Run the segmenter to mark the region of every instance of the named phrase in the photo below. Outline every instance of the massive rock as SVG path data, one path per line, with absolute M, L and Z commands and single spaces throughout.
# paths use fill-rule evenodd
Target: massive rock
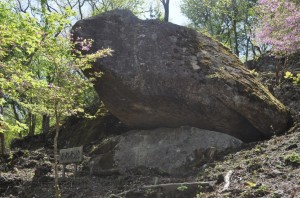
M 140 20 L 129 11 L 123 10 L 116 10 L 93 17 L 78 21 L 73 28 L 73 34 L 75 39 L 79 37 L 95 40 L 89 53 L 105 48 L 110 48 L 114 50 L 112 56 L 97 60 L 92 69 L 85 72 L 88 77 L 93 71 L 103 71 L 104 75 L 95 82 L 96 89 L 109 111 L 127 125 L 140 128 L 177 127 L 186 125 L 226 133 L 247 142 L 254 141 L 284 132 L 289 124 L 289 114 L 286 108 L 263 87 L 228 49 L 213 39 L 194 30 L 169 23 L 152 20 Z
M 122 135 L 115 137 L 106 139 L 90 154 L 93 156 L 90 162 L 90 166 L 92 174 L 124 173 L 128 170 L 134 169 L 139 167 L 154 168 L 166 173 L 178 175 L 184 175 L 190 172 L 193 167 L 200 167 L 204 164 L 213 160 L 218 156 L 234 149 L 239 149 L 243 142 L 227 134 L 190 127 L 181 127 L 179 128 L 160 128 L 152 130 L 138 130 L 130 131 Z

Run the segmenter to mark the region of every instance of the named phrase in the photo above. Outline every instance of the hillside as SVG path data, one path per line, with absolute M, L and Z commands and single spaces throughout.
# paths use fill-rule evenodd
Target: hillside
M 295 123 L 293 127 L 282 136 L 274 136 L 269 140 L 261 142 L 246 144 L 243 149 L 225 156 L 219 156 L 214 160 L 194 169 L 194 173 L 185 177 L 174 177 L 156 170 L 150 170 L 142 167 L 123 174 L 105 173 L 101 175 L 89 175 L 89 168 L 88 164 L 89 154 L 96 145 L 97 141 L 84 147 L 84 162 L 80 164 L 78 174 L 74 176 L 73 171 L 74 167 L 68 164 L 66 180 L 60 180 L 62 192 L 62 197 L 180 197 L 298 197 L 300 193 L 299 175 L 300 171 L 300 146 L 299 97 L 300 89 L 286 82 L 280 88 L 273 90 L 276 96 L 291 109 Z M 40 135 L 14 143 L 15 147 L 9 155 L 1 157 L 1 164 L 0 189 L 1 197 L 53 197 L 53 183 L 54 177 L 52 171 L 53 154 L 52 153 L 51 138 L 44 138 Z
M 247 145 L 244 149 L 238 152 L 230 154 L 218 160 L 203 165 L 195 174 L 185 178 L 174 178 L 154 170 L 150 170 L 141 168 L 128 173 L 124 175 L 106 175 L 90 176 L 87 166 L 85 162 L 80 166 L 79 174 L 75 177 L 71 171 L 74 167 L 68 166 L 67 179 L 61 182 L 62 193 L 63 197 L 158 197 L 159 188 L 150 189 L 143 189 L 144 186 L 157 184 L 191 182 L 206 182 L 203 188 L 197 188 L 189 189 L 189 184 L 186 184 L 187 188 L 178 186 L 172 193 L 164 189 L 162 197 L 196 197 L 196 193 L 201 197 L 296 197 L 300 192 L 298 175 L 300 174 L 300 149 L 299 145 L 300 135 L 300 125 L 298 124 L 285 135 L 274 137 L 267 141 L 255 143 Z M 14 151 L 11 158 L 6 165 L 1 164 L 1 197 L 53 197 L 53 174 L 51 173 L 52 151 L 48 148 L 40 148 L 33 150 L 24 150 Z M 230 178 L 227 182 L 226 175 L 232 173 Z M 229 180 L 229 186 L 225 191 L 224 189 Z M 89 158 L 86 155 L 85 161 Z M 110 196 L 114 194 L 119 196 Z

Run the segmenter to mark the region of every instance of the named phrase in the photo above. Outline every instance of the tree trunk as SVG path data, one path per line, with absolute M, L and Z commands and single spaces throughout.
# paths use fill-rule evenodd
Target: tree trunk
M 82 9 L 86 1 L 84 1 L 86 0 L 82 1 L 82 4 L 80 0 L 76 1 L 78 2 L 78 8 L 80 16 L 81 21 L 83 18 L 84 18 Z
M 281 70 L 280 83 L 284 81 L 284 77 L 286 72 L 287 72 L 288 62 L 288 55 L 285 54 L 284 57 L 284 62 L 282 67 Z
M 251 43 L 253 56 L 254 59 L 257 57 L 255 49 L 255 45 L 254 47 L 253 43 Z
M 238 10 L 236 1 L 237 0 L 233 0 L 232 3 L 234 15 L 233 13 L 233 19 L 232 24 L 233 22 L 234 39 L 234 51 L 237 56 L 239 56 L 239 51 L 238 46 L 239 48 L 238 41 L 237 25 Z
M 16 121 L 20 122 L 20 118 L 18 112 L 16 104 L 17 103 L 13 101 L 12 104 L 14 114 Z M 21 139 L 22 137 L 22 133 L 21 132 L 18 134 Z
M 42 122 L 42 132 L 43 134 L 47 134 L 49 132 L 50 126 L 50 116 L 46 115 L 43 115 Z
M 246 55 L 245 60 L 246 63 L 248 61 L 249 53 L 249 47 L 250 41 L 250 37 L 247 38 L 246 47 L 245 57 Z
M 234 51 L 237 56 L 239 56 L 239 51 L 238 46 L 239 48 L 238 40 L 237 27 L 237 23 L 235 19 L 233 22 L 234 36 L 234 43 L 235 47 L 234 45 Z
M 60 116 L 57 108 L 58 108 L 56 104 L 55 111 L 55 129 L 54 146 L 54 163 L 55 181 L 54 189 L 55 191 L 55 198 L 61 198 L 61 194 L 59 186 L 58 175 L 58 138 L 60 127 Z
M 37 115 L 33 114 L 32 121 L 32 131 L 31 132 L 32 136 L 35 135 L 36 123 L 36 116 Z
M 164 21 L 168 22 L 169 20 L 169 1 L 171 0 L 161 0 L 162 3 L 164 8 Z
M 0 147 L 1 151 L 0 149 L 0 154 L 4 155 L 6 153 L 5 142 L 5 137 L 4 133 L 0 133 L 0 137 L 1 149 Z
M 281 60 L 278 60 L 276 65 L 275 66 L 275 79 L 276 81 L 275 82 L 277 86 L 279 83 L 280 77 L 279 72 L 280 74 L 280 70 Z
M 1 133 L 0 131 L 0 143 L 1 145 L 0 150 L 0 154 L 2 154 L 2 155 L 6 153 L 5 142 L 5 137 L 4 133 Z M 3 108 L 4 107 L 0 106 L 0 114 L 3 115 Z M 0 122 L 0 128 L 4 127 L 2 126 Z M 0 91 L 0 96 L 1 94 L 1 89 Z
M 35 115 L 31 113 L 29 113 L 28 125 L 29 127 L 28 136 L 33 136 L 35 134 L 36 122 L 36 115 Z

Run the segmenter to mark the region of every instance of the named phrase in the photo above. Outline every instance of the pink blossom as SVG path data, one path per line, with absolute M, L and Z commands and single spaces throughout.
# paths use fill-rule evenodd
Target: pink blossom
M 82 46 L 82 50 L 84 51 L 88 51 L 90 49 L 89 46 Z
M 287 0 L 259 0 L 259 4 L 258 9 L 261 17 L 257 26 L 255 35 L 257 42 L 268 44 L 272 46 L 272 51 L 275 53 L 285 53 L 290 54 L 299 51 L 300 47 L 300 8 L 294 2 Z

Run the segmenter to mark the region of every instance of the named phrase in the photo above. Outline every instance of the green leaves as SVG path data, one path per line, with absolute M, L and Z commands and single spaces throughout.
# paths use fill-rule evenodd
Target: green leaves
M 246 57 L 251 49 L 252 42 L 250 42 L 251 36 L 251 25 L 252 21 L 256 18 L 254 10 L 254 2 L 243 0 L 184 0 L 182 2 L 181 9 L 184 15 L 186 15 L 191 21 L 194 28 L 200 29 L 200 31 L 207 32 L 226 45 L 228 45 L 231 49 L 235 51 L 236 55 L 240 54 L 239 52 L 245 53 Z
M 292 76 L 294 75 L 290 72 L 288 70 L 285 74 L 284 78 L 287 79 L 294 77 Z
M 84 77 L 81 71 L 90 68 L 92 63 L 98 58 L 110 55 L 112 51 L 109 49 L 98 51 L 94 54 L 84 55 L 79 52 L 77 57 L 71 53 L 76 43 L 71 43 L 69 35 L 60 34 L 70 23 L 69 18 L 75 14 L 70 8 L 66 8 L 62 14 L 56 13 L 50 13 L 44 9 L 39 20 L 27 14 L 13 12 L 9 5 L 0 2 L 0 83 L 0 90 L 4 93 L 5 97 L 18 103 L 21 107 L 34 114 L 39 114 L 53 116 L 55 112 L 59 117 L 72 115 L 83 111 L 86 100 L 85 96 L 85 92 L 91 89 L 92 85 L 91 81 Z M 24 126 L 19 123 L 12 125 L 2 119 L 2 123 L 6 122 L 5 126 L 6 130 L 18 130 L 14 126 L 24 129 Z M 84 41 L 80 44 L 88 50 L 92 45 L 92 41 Z M 101 72 L 95 74 L 95 78 L 100 76 Z M 6 100 L 0 97 L 2 104 Z
M 284 78 L 287 79 L 291 79 L 292 80 L 294 84 L 300 85 L 300 73 L 299 73 L 295 75 L 288 71 L 285 73 L 285 74 Z
M 41 0 L 41 10 L 31 9 L 32 15 L 26 14 L 19 12 L 13 12 L 10 6 L 0 1 L 0 89 L 1 95 L 0 97 L 2 105 L 8 99 L 27 111 L 31 120 L 37 114 L 45 115 L 49 117 L 55 117 L 55 122 L 56 134 L 54 140 L 55 181 L 56 197 L 59 197 L 59 192 L 57 170 L 57 140 L 62 118 L 68 116 L 84 112 L 84 108 L 87 100 L 85 92 L 92 89 L 92 82 L 82 75 L 82 71 L 91 67 L 91 64 L 97 59 L 111 54 L 109 49 L 95 52 L 97 53 L 87 55 L 77 52 L 77 57 L 71 53 L 78 44 L 87 51 L 92 47 L 92 41 L 86 40 L 72 43 L 70 38 L 65 31 L 70 24 L 69 18 L 75 13 L 69 8 L 64 9 L 60 8 L 62 14 L 55 12 L 49 12 L 46 8 L 46 0 Z M 25 125 L 19 122 L 10 122 L 0 115 L 0 133 L 9 132 L 14 131 L 18 133 L 26 129 Z

